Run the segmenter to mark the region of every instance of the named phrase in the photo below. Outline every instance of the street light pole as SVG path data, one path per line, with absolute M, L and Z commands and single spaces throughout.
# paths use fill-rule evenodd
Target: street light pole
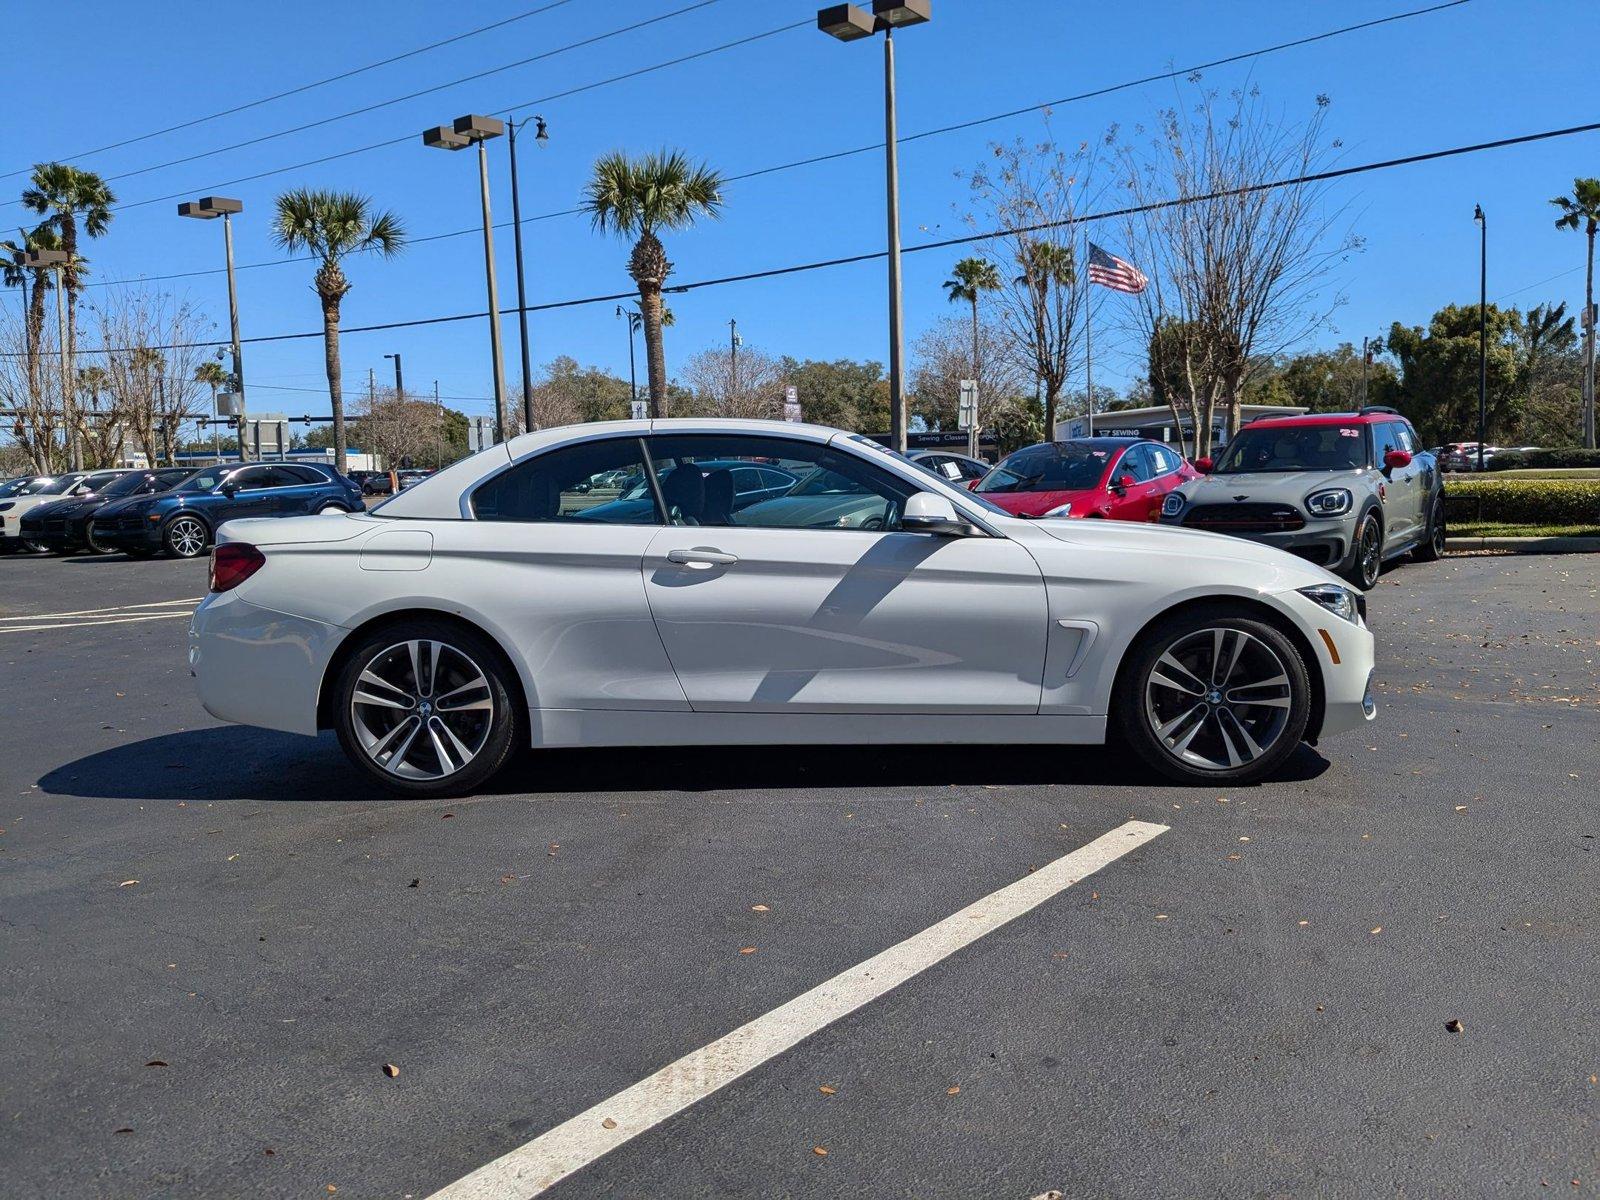
M 397 352 L 390 354 L 385 354 L 384 358 L 393 360 L 394 365 L 395 387 L 396 399 L 404 399 L 404 393 L 402 367 L 402 355 Z
M 629 338 L 630 401 L 630 405 L 638 404 L 638 392 L 636 378 L 635 355 L 635 335 L 642 322 L 642 315 L 619 304 L 616 309 L 616 316 L 627 318 Z M 630 406 L 630 418 L 633 410 Z
M 730 404 L 737 393 L 737 351 L 741 341 L 737 331 L 737 318 L 730 318 L 729 322 L 730 330 L 730 377 L 728 390 Z
M 818 29 L 842 41 L 853 41 L 884 32 L 885 159 L 888 260 L 888 285 L 890 404 L 890 437 L 892 448 L 905 452 L 907 416 L 904 383 L 904 336 L 903 332 L 895 71 L 893 31 L 898 27 L 924 23 L 930 19 L 931 0 L 873 0 L 871 14 L 854 4 L 833 5 L 817 12 Z
M 250 460 L 245 436 L 246 422 L 246 405 L 234 262 L 231 215 L 242 212 L 242 202 L 232 198 L 213 196 L 194 201 L 179 203 L 177 211 L 180 216 L 209 220 L 219 216 L 223 219 L 230 327 L 231 348 L 238 442 L 241 461 Z
M 1486 281 L 1486 217 L 1480 205 L 1475 205 L 1474 219 L 1480 226 L 1480 294 L 1479 317 L 1480 332 L 1479 371 L 1479 405 L 1477 439 L 1478 471 L 1483 472 L 1485 464 L 1485 453 L 1487 396 Z
M 534 408 L 531 390 L 531 374 L 520 206 L 516 136 L 520 125 L 525 124 L 529 117 L 519 122 L 514 119 L 508 123 L 510 169 L 513 219 L 514 254 L 515 260 L 522 382 L 524 431 L 532 431 L 535 427 Z M 548 140 L 547 125 L 541 116 L 533 116 L 536 123 L 535 142 L 542 147 Z
M 422 138 L 424 145 L 449 150 L 460 150 L 476 142 L 478 154 L 489 324 L 495 404 L 496 441 L 505 442 L 507 412 L 498 291 L 495 266 L 487 156 L 485 142 L 504 133 L 504 123 L 496 118 L 479 115 L 468 115 L 456 119 L 451 126 L 443 125 L 424 131 Z

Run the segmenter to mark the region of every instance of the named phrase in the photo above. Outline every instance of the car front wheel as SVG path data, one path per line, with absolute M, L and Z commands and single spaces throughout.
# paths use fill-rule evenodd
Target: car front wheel
M 178 558 L 191 559 L 203 554 L 208 542 L 208 530 L 204 523 L 196 517 L 183 515 L 172 519 L 163 530 L 163 546 L 168 553 Z
M 1347 580 L 1364 590 L 1370 590 L 1375 587 L 1382 570 L 1382 528 L 1376 513 L 1368 511 L 1358 526 L 1354 540 L 1350 565 L 1343 573 Z
M 1274 626 L 1220 607 L 1180 613 L 1159 623 L 1133 650 L 1119 681 L 1112 714 L 1128 745 L 1165 775 L 1181 782 L 1215 784 L 1250 783 L 1267 777 L 1293 753 L 1303 738 L 1310 712 L 1311 684 L 1305 663 L 1293 643 Z
M 518 721 L 510 672 L 497 648 L 484 636 L 445 622 L 418 621 L 375 631 L 354 647 L 337 679 L 335 728 L 346 754 L 363 773 L 390 790 L 414 797 L 454 796 L 469 792 L 503 767 L 513 748 Z

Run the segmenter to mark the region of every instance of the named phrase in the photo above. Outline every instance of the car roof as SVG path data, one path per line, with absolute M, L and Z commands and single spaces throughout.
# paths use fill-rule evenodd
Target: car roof
M 1092 450 L 1098 449 L 1105 450 L 1122 448 L 1153 440 L 1145 438 L 1129 436 L 1094 436 L 1037 443 L 1014 452 L 1023 453 L 1027 451 L 1054 448 L 1059 452 L 1064 447 L 1079 447 Z
M 1409 421 L 1400 413 L 1389 411 L 1377 412 L 1306 414 L 1258 418 L 1247 423 L 1246 428 L 1286 428 L 1340 425 L 1372 425 L 1380 422 L 1397 421 L 1410 425 Z

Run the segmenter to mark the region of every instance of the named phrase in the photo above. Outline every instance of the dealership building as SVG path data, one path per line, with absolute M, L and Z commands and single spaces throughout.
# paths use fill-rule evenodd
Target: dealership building
M 1100 436 L 1134 436 L 1192 447 L 1194 429 L 1191 421 L 1175 422 L 1171 407 L 1162 405 L 1100 413 L 1095 416 L 1093 434 Z M 1241 406 L 1241 421 L 1245 424 L 1262 417 L 1301 415 L 1308 411 L 1307 407 L 1245 404 Z M 1083 415 L 1057 421 L 1056 441 L 1087 436 L 1087 421 Z M 1226 443 L 1227 409 L 1219 407 L 1213 421 L 1211 445 L 1216 448 Z

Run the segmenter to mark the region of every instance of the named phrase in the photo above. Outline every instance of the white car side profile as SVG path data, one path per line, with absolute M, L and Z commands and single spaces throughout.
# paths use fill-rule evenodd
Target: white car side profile
M 767 421 L 669 419 L 589 424 L 530 433 L 456 463 L 366 513 L 227 522 L 218 533 L 210 592 L 193 617 L 188 658 L 205 708 L 219 719 L 308 735 L 332 727 L 356 767 L 396 792 L 414 796 L 460 795 L 487 780 L 517 748 L 745 744 L 940 743 L 1098 744 L 1117 732 L 1132 752 L 1179 781 L 1249 782 L 1270 774 L 1300 745 L 1372 720 L 1373 647 L 1361 598 L 1329 572 L 1271 547 L 1194 530 L 1108 521 L 1036 521 L 1011 516 L 860 436 L 825 427 Z

